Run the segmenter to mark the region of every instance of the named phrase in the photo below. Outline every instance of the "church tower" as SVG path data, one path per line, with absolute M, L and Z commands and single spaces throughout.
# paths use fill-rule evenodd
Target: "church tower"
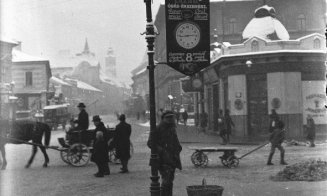
M 116 58 L 114 54 L 114 51 L 110 46 L 107 51 L 107 54 L 105 58 L 105 72 L 106 76 L 111 77 L 109 78 L 113 77 L 115 78 L 117 77 L 116 68 Z

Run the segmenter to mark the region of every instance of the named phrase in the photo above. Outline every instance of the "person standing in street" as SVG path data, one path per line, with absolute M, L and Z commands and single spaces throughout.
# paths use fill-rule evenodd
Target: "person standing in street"
M 175 116 L 174 112 L 170 111 L 165 111 L 162 115 L 162 119 L 158 126 L 153 134 L 150 134 L 147 144 L 149 148 L 156 148 L 158 152 L 158 166 L 159 172 L 161 176 L 161 181 L 160 196 L 173 196 L 173 184 L 175 173 L 176 168 L 181 170 L 182 168 L 180 157 L 180 153 L 182 150 L 182 146 L 181 146 L 177 136 L 176 129 Z
M 93 115 L 93 120 L 92 120 L 96 128 L 95 129 L 94 131 L 96 135 L 97 133 L 98 132 L 102 132 L 102 134 L 101 139 L 102 137 L 105 143 L 106 143 L 104 151 L 104 155 L 103 159 L 107 161 L 103 162 L 101 162 L 100 165 L 104 175 L 110 175 L 110 171 L 108 161 L 109 163 L 109 158 L 108 154 L 109 152 L 109 148 L 107 144 L 109 139 L 108 133 L 106 128 L 99 115 L 95 115 L 94 117 Z
M 219 110 L 218 115 L 218 120 L 217 118 L 218 123 L 218 127 L 219 135 L 222 139 L 223 143 L 221 144 L 225 145 L 227 143 L 226 132 L 226 125 L 225 121 L 226 122 L 223 114 L 223 110 Z
M 309 113 L 307 116 L 307 123 L 306 127 L 307 131 L 307 139 L 310 143 L 310 147 L 315 147 L 315 143 L 314 142 L 316 133 L 315 132 L 315 123 L 311 115 Z
M 108 175 L 110 174 L 108 164 L 108 159 L 109 159 L 108 155 L 107 144 L 105 141 L 104 136 L 102 131 L 97 131 L 96 133 L 96 137 L 95 141 L 93 145 L 93 150 L 91 158 L 91 161 L 95 162 L 98 168 L 98 172 L 93 175 L 96 177 L 104 177 L 104 175 Z
M 130 158 L 130 149 L 131 141 L 130 143 L 131 129 L 131 125 L 127 123 L 126 122 L 126 118 L 124 114 L 121 114 L 119 118 L 120 122 L 116 127 L 115 132 L 114 143 L 116 147 L 116 157 L 121 160 L 122 166 L 120 173 L 126 173 L 129 171 L 128 168 L 128 161 Z
M 275 122 L 276 124 L 276 125 L 273 132 L 271 134 L 270 138 L 271 148 L 270 153 L 268 157 L 267 165 L 273 165 L 272 160 L 276 148 L 278 148 L 280 152 L 280 164 L 283 165 L 287 165 L 287 164 L 284 159 L 285 157 L 285 151 L 283 147 L 282 148 L 282 143 L 285 139 L 285 134 L 284 123 L 280 120 L 279 120 Z
M 183 122 L 184 120 L 184 125 L 187 125 L 188 115 L 187 111 L 185 109 L 184 112 L 182 114 Z
M 226 109 L 224 118 L 226 126 L 226 143 L 230 143 L 230 138 L 232 127 L 235 127 L 235 125 L 232 120 L 229 113 L 231 112 L 227 109 Z
M 73 122 L 78 124 L 77 125 L 76 130 L 81 130 L 83 131 L 88 129 L 89 125 L 89 116 L 85 109 L 86 107 L 84 103 L 79 103 L 78 106 L 77 106 L 80 111 L 79 116 L 78 114 L 78 119 Z
M 279 120 L 279 116 L 274 108 L 273 110 L 272 108 L 270 116 L 268 117 L 270 117 L 269 132 L 271 133 L 273 132 L 276 125 L 275 125 L 278 120 Z

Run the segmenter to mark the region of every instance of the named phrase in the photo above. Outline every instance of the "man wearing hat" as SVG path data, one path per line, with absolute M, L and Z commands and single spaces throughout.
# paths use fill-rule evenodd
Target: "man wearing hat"
M 173 182 L 176 168 L 181 170 L 182 168 L 180 157 L 180 153 L 182 150 L 182 146 L 181 146 L 177 136 L 176 129 L 175 116 L 174 112 L 170 111 L 164 111 L 161 117 L 161 121 L 153 134 L 150 134 L 149 139 L 147 143 L 148 147 L 151 148 L 156 147 L 159 156 L 158 160 L 159 168 L 159 172 L 161 176 L 161 186 L 160 195 L 165 196 L 172 196 L 173 192 Z M 153 140 L 156 138 L 156 141 Z
M 78 123 L 77 124 L 76 130 L 87 130 L 89 126 L 89 116 L 87 112 L 85 111 L 85 107 L 87 107 L 83 104 L 85 103 L 79 103 L 78 106 L 77 106 L 80 111 L 79 116 L 78 114 L 78 119 L 74 121 L 74 123 Z
M 116 126 L 115 131 L 114 143 L 116 147 L 116 157 L 121 160 L 122 166 L 120 173 L 127 173 L 128 171 L 128 166 L 127 168 L 128 162 L 128 161 L 130 158 L 130 143 L 131 129 L 131 125 L 127 123 L 126 122 L 126 118 L 124 114 L 121 114 L 119 117 L 120 123 Z
M 110 175 L 110 171 L 108 163 L 109 162 L 108 147 L 107 143 L 108 141 L 107 132 L 104 124 L 99 116 L 100 115 L 95 115 L 92 120 L 96 128 L 94 132 L 96 133 L 95 140 L 93 146 L 93 152 L 91 157 L 91 161 L 95 162 L 98 167 L 98 171 L 95 175 L 95 177 L 102 177 L 105 175 Z

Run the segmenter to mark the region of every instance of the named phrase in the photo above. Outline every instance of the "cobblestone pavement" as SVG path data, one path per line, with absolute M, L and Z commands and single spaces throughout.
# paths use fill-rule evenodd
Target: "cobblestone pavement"
M 150 152 L 146 146 L 146 142 L 149 131 L 148 123 L 132 121 L 132 141 L 134 145 L 134 153 L 129 165 L 130 173 L 126 174 L 119 174 L 120 165 L 110 164 L 111 175 L 103 178 L 96 178 L 92 176 L 96 171 L 96 167 L 92 162 L 83 167 L 73 167 L 63 162 L 60 158 L 59 152 L 52 150 L 48 150 L 50 160 L 50 164 L 48 168 L 42 168 L 43 158 L 42 154 L 39 150 L 30 169 L 23 169 L 31 153 L 31 147 L 26 145 L 13 145 L 9 144 L 6 146 L 7 150 L 8 166 L 6 171 L 0 171 L 0 196 L 50 196 L 91 195 L 98 196 L 102 195 L 111 196 L 143 196 L 150 195 L 149 190 L 150 182 L 150 168 L 148 164 Z M 208 154 L 209 160 L 209 165 L 204 168 L 195 168 L 189 159 L 193 152 L 188 147 L 195 146 L 204 147 L 213 146 L 217 147 L 221 145 L 213 139 L 210 143 L 201 141 L 200 143 L 183 143 L 183 150 L 181 155 L 183 167 L 183 171 L 177 171 L 174 186 L 174 195 L 181 196 L 186 196 L 186 186 L 201 184 L 203 178 L 205 178 L 208 184 L 220 185 L 224 187 L 223 196 L 230 196 L 237 195 L 246 196 L 267 195 L 271 196 L 282 195 L 296 196 L 301 195 L 321 196 L 327 194 L 327 181 L 319 182 L 275 182 L 270 180 L 269 176 L 274 175 L 285 167 L 278 164 L 279 160 L 279 152 L 277 151 L 273 159 L 275 166 L 269 166 L 265 165 L 269 149 L 269 145 L 247 156 L 240 160 L 239 167 L 232 169 L 228 169 L 221 164 L 219 159 L 220 153 L 214 153 Z M 314 148 L 309 148 L 305 146 L 286 146 L 286 159 L 290 164 L 305 160 L 312 158 L 316 159 L 320 158 L 327 160 L 327 144 L 321 144 Z M 239 148 L 235 155 L 239 157 L 257 146 L 248 145 L 229 145 Z M 58 145 L 56 137 L 63 137 L 64 133 L 62 130 L 52 132 L 51 145 Z M 112 117 L 103 117 L 104 121 L 112 127 L 118 122 Z

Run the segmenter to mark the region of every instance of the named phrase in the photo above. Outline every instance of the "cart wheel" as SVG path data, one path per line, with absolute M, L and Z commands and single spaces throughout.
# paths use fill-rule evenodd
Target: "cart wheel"
M 88 147 L 84 144 L 79 143 L 75 143 L 69 148 L 68 155 L 70 164 L 74 166 L 79 167 L 86 165 L 89 162 L 90 158 L 90 152 Z
M 228 164 L 227 159 L 225 159 L 221 158 L 221 162 L 224 166 L 228 167 Z
M 69 159 L 68 152 L 70 150 L 66 149 L 65 150 L 61 150 L 60 153 L 61 158 L 65 163 L 70 164 L 71 164 Z
M 208 156 L 202 152 L 198 151 L 197 151 L 193 153 L 191 157 L 191 160 L 192 162 L 196 167 L 201 166 L 207 166 L 208 162 Z
M 227 167 L 231 168 L 235 168 L 238 167 L 239 163 L 239 160 L 236 156 L 232 155 L 228 157 L 226 161 L 227 163 Z

